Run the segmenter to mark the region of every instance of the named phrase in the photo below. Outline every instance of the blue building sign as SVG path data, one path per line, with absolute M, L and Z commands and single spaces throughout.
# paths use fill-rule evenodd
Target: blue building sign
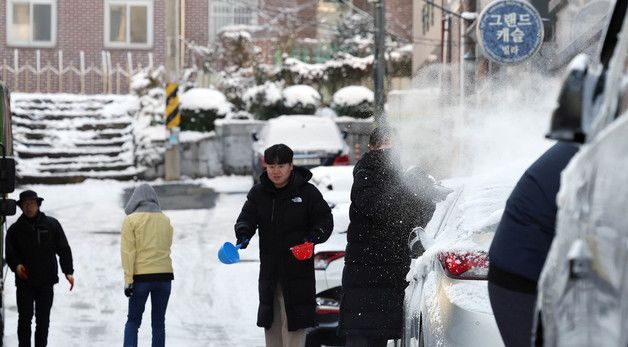
M 479 18 L 479 25 L 477 26 L 479 42 L 486 56 L 492 61 L 503 64 L 517 64 L 526 60 L 535 54 L 541 46 L 543 39 L 543 26 L 540 14 L 529 2 L 521 0 L 498 0 L 489 4 L 482 12 Z

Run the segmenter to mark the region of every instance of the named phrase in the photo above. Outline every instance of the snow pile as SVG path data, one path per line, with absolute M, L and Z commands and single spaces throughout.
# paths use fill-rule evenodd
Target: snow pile
M 282 87 L 279 83 L 267 81 L 263 84 L 249 88 L 243 95 L 242 99 L 246 110 L 255 115 L 259 119 L 267 119 L 275 117 L 282 113 Z
M 356 106 L 365 102 L 372 103 L 374 100 L 374 94 L 371 90 L 366 87 L 362 86 L 350 86 L 339 89 L 333 96 L 333 104 L 340 106 Z
M 181 131 L 179 134 L 179 141 L 182 143 L 197 142 L 201 140 L 209 138 L 216 135 L 214 132 L 208 132 L 210 133 L 205 132 L 191 131 Z
M 181 121 L 180 126 L 181 130 L 199 131 L 206 132 L 213 131 L 215 127 L 214 120 L 228 117 L 235 109 L 234 105 L 227 101 L 225 95 L 218 91 L 213 89 L 203 88 L 194 88 L 187 91 L 180 96 Z
M 364 119 L 372 117 L 374 113 L 374 93 L 369 89 L 363 86 L 348 86 L 337 91 L 333 96 L 333 100 L 332 107 L 338 115 Z
M 183 110 L 188 110 L 199 111 L 203 110 L 216 112 L 217 114 L 226 115 L 232 111 L 233 105 L 227 101 L 226 97 L 220 92 L 216 90 L 207 88 L 193 88 L 180 95 L 179 99 L 180 101 L 180 108 Z
M 292 108 L 300 104 L 304 106 L 311 105 L 317 106 L 320 104 L 321 96 L 315 89 L 310 86 L 306 85 L 296 85 L 288 87 L 283 90 L 282 95 L 284 102 L 285 106 Z
M 318 80 L 322 79 L 325 74 L 326 64 L 310 64 L 306 63 L 294 58 L 284 58 L 282 69 L 286 70 L 290 73 L 299 77 L 298 80 L 301 81 L 309 81 Z

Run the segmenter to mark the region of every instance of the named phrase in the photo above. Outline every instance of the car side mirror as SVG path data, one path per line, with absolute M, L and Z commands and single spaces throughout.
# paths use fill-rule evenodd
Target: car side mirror
M 550 129 L 546 137 L 555 140 L 578 143 L 585 143 L 587 134 L 590 130 L 593 119 L 595 98 L 601 91 L 604 83 L 603 76 L 601 76 L 589 68 L 589 59 L 586 55 L 582 54 L 574 58 L 570 64 L 558 97 L 558 101 L 557 106 L 554 110 L 551 117 Z
M 425 231 L 422 227 L 418 227 L 413 229 L 410 234 L 408 240 L 408 245 L 410 252 L 411 259 L 415 259 L 421 256 L 425 251 L 425 250 L 421 241 L 421 234 L 425 235 Z
M 257 133 L 258 132 L 255 132 L 251 134 L 252 139 L 255 143 L 256 142 L 259 140 Z
M 0 201 L 0 216 L 12 216 L 16 214 L 16 201 L 11 199 L 3 199 L 1 200 Z

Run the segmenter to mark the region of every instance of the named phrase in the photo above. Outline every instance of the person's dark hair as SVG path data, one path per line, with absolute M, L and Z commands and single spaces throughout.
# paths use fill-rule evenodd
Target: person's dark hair
M 283 144 L 276 144 L 265 150 L 264 155 L 264 159 L 267 164 L 287 164 L 292 163 L 293 159 L 293 151 L 287 145 Z
M 373 147 L 377 147 L 383 144 L 388 143 L 394 140 L 397 136 L 397 132 L 394 128 L 387 126 L 378 126 L 371 132 L 369 140 L 369 146 Z

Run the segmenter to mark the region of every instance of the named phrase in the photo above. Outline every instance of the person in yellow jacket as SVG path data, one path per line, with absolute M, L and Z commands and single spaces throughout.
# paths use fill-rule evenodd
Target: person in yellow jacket
M 124 333 L 124 347 L 136 347 L 138 343 L 138 333 L 147 298 L 151 294 L 151 303 L 152 347 L 163 347 L 165 343 L 165 314 L 171 290 L 171 282 L 174 278 L 170 251 L 173 235 L 173 229 L 169 219 L 161 210 L 156 193 L 150 185 L 144 183 L 137 187 L 125 207 L 125 212 L 127 216 L 123 222 L 121 236 L 121 255 L 125 282 L 124 293 L 129 298 L 128 315 Z

